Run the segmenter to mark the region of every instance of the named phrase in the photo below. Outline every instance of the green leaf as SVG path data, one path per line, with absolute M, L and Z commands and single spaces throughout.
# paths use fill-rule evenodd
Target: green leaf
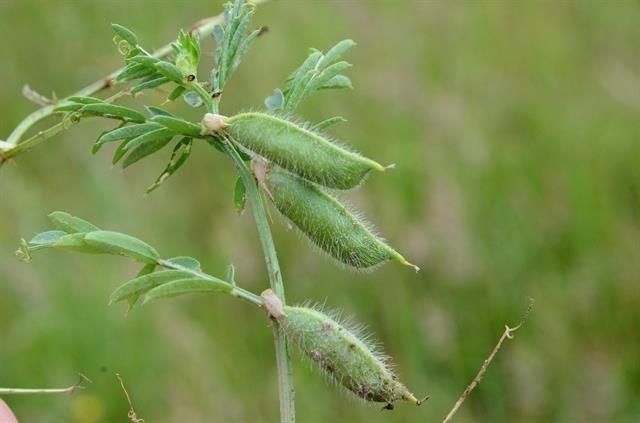
M 98 227 L 91 223 L 78 217 L 72 215 L 68 213 L 60 211 L 55 211 L 47 215 L 55 228 L 70 234 L 75 233 L 81 233 L 101 230 Z
M 96 254 L 100 254 L 105 252 L 100 249 L 88 244 L 85 239 L 86 233 L 73 233 L 61 237 L 50 246 L 57 248 L 79 252 L 85 253 Z
M 112 23 L 111 25 L 116 34 L 126 41 L 132 46 L 138 46 L 138 41 L 137 37 L 135 33 L 123 26 L 118 24 Z
M 219 24 L 216 24 L 213 28 L 212 33 L 217 44 L 219 44 L 222 42 L 224 35 L 224 31 L 223 27 Z
M 159 115 L 175 117 L 173 114 L 159 107 L 153 106 L 146 106 L 146 108 L 151 116 L 151 117 Z
M 173 135 L 171 135 L 164 138 L 160 138 L 140 145 L 131 152 L 125 159 L 123 163 L 123 169 L 128 167 L 135 163 L 152 154 L 158 151 L 167 145 L 172 139 Z
M 146 121 L 145 116 L 139 112 L 135 110 L 121 106 L 107 103 L 97 103 L 95 104 L 89 104 L 80 109 L 80 112 L 85 113 L 94 113 L 100 115 L 114 116 L 118 118 L 122 118 L 141 123 Z
M 235 184 L 234 190 L 234 194 L 233 199 L 236 212 L 240 215 L 242 214 L 245 208 L 246 200 L 246 189 L 242 179 L 238 177 Z
M 122 158 L 126 153 L 127 152 L 126 147 L 128 143 L 131 139 L 125 139 L 118 147 L 115 151 L 112 160 L 112 164 L 115 165 L 116 163 L 122 159 Z
M 263 32 L 263 27 L 255 30 L 244 39 L 239 46 L 236 52 L 233 65 L 235 70 L 248 51 L 256 38 Z
M 326 83 L 346 69 L 352 65 L 345 61 L 341 61 L 333 64 L 329 66 L 321 72 L 318 76 L 314 78 L 310 88 L 313 90 L 316 90 L 325 85 Z
M 143 64 L 150 67 L 155 65 L 155 64 L 159 62 L 159 59 L 155 57 L 144 55 L 138 55 L 128 59 L 128 61 L 134 63 Z
M 201 271 L 201 266 L 200 262 L 196 259 L 188 256 L 181 256 L 172 258 L 166 260 L 166 262 L 179 266 L 183 267 L 187 269 L 197 271 Z
M 318 123 L 311 128 L 311 130 L 317 131 L 321 131 L 337 123 L 346 122 L 347 122 L 347 120 L 340 116 L 336 116 L 327 119 Z
M 162 75 L 166 77 L 170 80 L 177 83 L 182 83 L 184 79 L 182 72 L 173 64 L 169 62 L 163 61 L 156 64 L 156 68 Z
M 59 112 L 75 112 L 81 109 L 83 106 L 82 104 L 71 102 L 64 102 L 59 104 L 54 107 L 54 111 Z
M 86 105 L 87 104 L 91 104 L 104 103 L 104 101 L 98 98 L 86 96 L 72 96 L 67 99 L 67 100 L 72 102 Z
M 109 231 L 95 231 L 87 233 L 84 239 L 86 243 L 93 247 L 97 248 L 106 253 L 118 255 L 125 255 L 133 258 L 138 261 L 146 263 L 156 263 L 160 258 L 158 252 L 152 247 L 144 242 L 134 237 L 121 233 Z
M 183 86 L 177 86 L 169 95 L 167 99 L 170 101 L 174 101 L 182 95 L 186 90 L 187 89 Z
M 156 73 L 153 79 L 146 80 L 139 83 L 135 85 L 130 89 L 133 94 L 143 91 L 143 90 L 156 88 L 169 82 L 170 82 L 170 79 L 158 73 Z
M 265 106 L 271 111 L 275 111 L 276 110 L 281 109 L 284 103 L 284 95 L 282 91 L 278 88 L 276 88 L 271 96 L 267 97 L 264 102 Z
M 194 108 L 198 108 L 202 106 L 204 104 L 202 99 L 199 95 L 192 91 L 187 91 L 183 96 L 184 101 L 190 106 Z
M 157 123 L 150 122 L 148 123 L 131 125 L 118 128 L 105 133 L 97 140 L 96 144 L 103 144 L 128 138 L 134 138 L 155 130 L 161 129 L 163 126 Z
M 134 138 L 126 145 L 125 150 L 132 150 L 144 144 L 155 142 L 160 140 L 171 139 L 175 135 L 174 132 L 164 127 L 160 127 L 160 128 L 152 130 Z
M 185 120 L 176 117 L 164 116 L 154 116 L 151 120 L 160 124 L 172 131 L 178 133 L 194 137 L 198 137 L 202 135 L 202 130 L 201 126 Z
M 68 234 L 67 233 L 59 230 L 53 231 L 48 231 L 38 234 L 30 240 L 28 244 L 31 246 L 40 245 L 52 245 L 62 237 Z
M 310 69 L 304 76 L 297 78 L 297 82 L 291 88 L 287 93 L 283 110 L 285 113 L 289 113 L 296 109 L 297 107 L 302 101 L 310 91 L 309 87 L 311 84 L 312 80 L 316 74 L 316 70 Z
M 122 72 L 120 72 L 116 78 L 117 81 L 122 81 L 124 82 L 146 77 L 156 73 L 156 69 L 145 64 L 139 63 L 131 63 L 124 68 Z
M 169 162 L 163 171 L 152 185 L 147 188 L 146 192 L 149 193 L 159 187 L 163 182 L 180 168 L 186 161 L 190 155 L 192 146 L 192 138 L 184 138 L 179 142 L 178 142 L 174 148 Z
M 340 89 L 344 88 L 353 89 L 352 81 L 347 76 L 343 75 L 337 75 L 332 78 L 328 80 L 325 84 L 319 87 L 319 89 Z
M 346 39 L 339 42 L 326 53 L 318 63 L 318 69 L 323 69 L 341 57 L 345 52 L 357 44 L 354 41 L 349 39 Z
M 305 60 L 300 67 L 295 70 L 290 76 L 289 81 L 287 84 L 287 90 L 291 88 L 297 84 L 299 79 L 305 75 L 309 70 L 315 69 L 317 64 L 322 57 L 322 53 L 318 51 L 313 51 Z
M 221 281 L 215 281 L 196 278 L 189 278 L 163 284 L 147 292 L 143 299 L 143 304 L 153 300 L 168 298 L 191 293 L 213 293 L 217 292 L 228 293 L 232 292 L 232 287 L 226 283 Z
M 193 275 L 188 272 L 177 270 L 163 270 L 158 272 L 141 275 L 123 284 L 113 291 L 110 297 L 110 303 L 116 303 L 128 299 L 136 298 L 153 288 L 166 283 L 193 277 Z

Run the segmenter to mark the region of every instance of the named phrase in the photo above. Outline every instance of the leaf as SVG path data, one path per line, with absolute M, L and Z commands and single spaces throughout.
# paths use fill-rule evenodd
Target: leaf
M 111 25 L 116 34 L 126 41 L 132 46 L 138 46 L 138 41 L 137 37 L 134 32 L 123 26 L 118 24 L 112 23 Z
M 310 87 L 312 90 L 316 90 L 323 86 L 334 77 L 338 75 L 343 71 L 352 65 L 345 61 L 341 61 L 333 64 L 329 66 L 320 73 L 312 82 Z
M 158 151 L 167 145 L 172 139 L 173 135 L 172 135 L 165 138 L 161 138 L 154 141 L 144 143 L 140 145 L 131 152 L 125 159 L 123 163 L 123 169 L 126 168 L 144 158 Z
M 234 194 L 233 199 L 236 212 L 240 215 L 242 214 L 245 208 L 246 200 L 246 189 L 242 179 L 238 177 L 235 184 L 234 190 Z
M 147 123 L 131 125 L 118 128 L 105 133 L 96 141 L 96 144 L 102 145 L 103 144 L 128 138 L 134 138 L 154 130 L 161 129 L 162 125 L 152 122 Z
M 170 80 L 177 83 L 182 83 L 184 79 L 182 72 L 173 64 L 165 61 L 162 61 L 156 64 L 156 68 L 162 75 L 166 77 Z
M 230 263 L 227 267 L 226 281 L 233 286 L 236 286 L 235 276 L 236 270 L 234 265 Z
M 126 299 L 136 298 L 151 289 L 163 284 L 174 281 L 194 277 L 191 273 L 179 270 L 163 270 L 157 272 L 139 276 L 123 284 L 113 291 L 110 297 L 110 303 L 116 303 Z
M 292 86 L 291 90 L 288 91 L 286 96 L 285 103 L 282 110 L 286 113 L 289 113 L 296 109 L 297 107 L 302 101 L 306 96 L 309 91 L 310 93 L 309 87 L 316 73 L 316 70 L 311 69 L 303 76 L 297 79 L 296 85 Z
M 198 137 L 202 135 L 202 130 L 201 126 L 185 120 L 176 117 L 164 116 L 154 116 L 151 120 L 160 124 L 174 132 L 194 137 Z
M 112 164 L 115 165 L 126 153 L 127 152 L 126 147 L 128 143 L 131 139 L 125 139 L 118 147 L 115 151 L 112 160 Z
M 166 262 L 170 263 L 174 265 L 180 266 L 190 270 L 197 271 L 202 271 L 200 262 L 196 259 L 188 256 L 180 256 L 172 258 L 166 260 Z
M 100 254 L 104 252 L 100 249 L 88 244 L 85 239 L 86 233 L 73 233 L 61 237 L 50 246 L 57 248 L 79 252 L 85 253 L 96 254 Z
M 152 117 L 158 115 L 169 116 L 176 117 L 173 114 L 159 107 L 153 106 L 146 106 L 146 108 L 149 113 Z
M 75 112 L 81 109 L 83 106 L 82 104 L 70 102 L 65 102 L 59 104 L 55 106 L 54 111 L 59 112 Z
M 174 101 L 182 95 L 186 90 L 187 89 L 183 86 L 177 86 L 169 95 L 167 99 L 170 101 Z
M 325 84 L 319 87 L 319 89 L 340 89 L 345 88 L 354 89 L 351 80 L 347 76 L 343 75 L 337 75 L 332 78 L 328 80 Z
M 215 281 L 196 278 L 189 278 L 167 283 L 154 288 L 147 292 L 143 299 L 143 305 L 150 301 L 164 298 L 168 298 L 191 293 L 212 293 L 216 292 L 229 293 L 232 291 L 232 287 L 221 281 Z
M 31 246 L 40 245 L 38 246 L 45 245 L 52 245 L 62 237 L 68 234 L 65 231 L 55 230 L 53 231 L 48 231 L 40 233 L 35 236 L 27 243 Z
M 155 57 L 151 56 L 143 55 L 138 55 L 128 59 L 129 61 L 134 63 L 143 64 L 147 66 L 155 66 L 155 64 L 159 62 L 159 59 Z
M 117 75 L 116 80 L 125 82 L 149 76 L 157 72 L 154 68 L 142 63 L 130 63 Z
M 215 24 L 213 28 L 212 33 L 217 44 L 221 44 L 224 35 L 224 31 L 223 27 L 219 24 Z
M 66 233 L 79 233 L 96 231 L 100 230 L 98 227 L 91 223 L 78 217 L 73 216 L 68 213 L 60 211 L 55 211 L 47 215 L 55 228 Z
M 326 53 L 318 63 L 318 69 L 323 69 L 341 57 L 345 52 L 357 44 L 354 41 L 349 39 L 346 39 L 339 42 Z
M 263 27 L 255 30 L 244 39 L 239 46 L 236 52 L 234 60 L 234 70 L 238 66 L 241 61 L 246 54 L 257 37 L 263 32 Z
M 163 182 L 180 168 L 186 161 L 190 155 L 192 146 L 192 138 L 184 138 L 176 144 L 173 151 L 169 162 L 166 167 L 153 184 L 147 188 L 146 192 L 149 193 L 159 187 Z
M 143 90 L 156 88 L 171 81 L 166 77 L 159 74 L 155 74 L 158 75 L 152 79 L 138 83 L 131 88 L 131 92 L 134 94 L 143 91 Z
M 148 263 L 143 266 L 137 274 L 136 279 L 145 275 L 148 275 L 154 272 L 156 265 L 155 263 Z M 132 295 L 127 298 L 128 306 L 125 315 L 132 310 L 141 295 Z M 110 304 L 112 303 L 110 300 Z
M 192 91 L 187 91 L 183 96 L 183 98 L 188 105 L 194 108 L 198 108 L 202 106 L 203 105 L 203 101 L 201 97 L 199 95 Z
M 109 231 L 95 231 L 87 233 L 84 239 L 86 243 L 93 247 L 95 247 L 106 253 L 118 255 L 125 255 L 133 258 L 138 261 L 146 263 L 156 263 L 160 258 L 158 252 L 152 247 L 144 242 L 134 237 L 121 233 Z
M 318 123 L 311 128 L 311 130 L 316 131 L 321 131 L 337 123 L 343 122 L 347 122 L 347 120 L 340 116 L 336 116 L 327 119 Z
M 271 111 L 275 111 L 276 110 L 281 109 L 284 103 L 284 95 L 282 91 L 278 88 L 276 88 L 271 96 L 267 97 L 264 102 L 265 106 Z
M 121 106 L 107 103 L 96 103 L 86 105 L 79 111 L 83 113 L 94 113 L 100 115 L 105 115 L 114 116 L 120 118 L 128 119 L 132 121 L 141 123 L 146 121 L 145 116 L 139 112 L 135 110 Z
M 98 98 L 86 96 L 72 96 L 67 99 L 67 100 L 75 103 L 84 104 L 84 105 L 89 104 L 104 103 L 104 101 Z
M 300 67 L 295 70 L 290 76 L 289 81 L 287 84 L 287 90 L 297 84 L 297 80 L 302 77 L 310 70 L 315 69 L 317 64 L 322 57 L 322 54 L 318 51 L 314 51 L 307 57 Z
M 167 137 L 170 139 L 175 135 L 173 131 L 163 127 L 161 127 L 145 133 L 134 138 L 126 145 L 125 150 L 132 150 L 139 146 L 144 144 L 166 139 Z

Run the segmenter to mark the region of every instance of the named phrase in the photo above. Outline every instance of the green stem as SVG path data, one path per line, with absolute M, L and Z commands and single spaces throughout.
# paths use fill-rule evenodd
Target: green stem
M 275 247 L 271 233 L 263 200 L 257 187 L 256 182 L 251 172 L 231 142 L 225 138 L 223 145 L 227 153 L 232 159 L 241 177 L 246 189 L 247 198 L 250 204 L 255 220 L 265 257 L 271 288 L 284 304 L 285 300 L 284 288 Z M 273 321 L 273 331 L 276 354 L 280 395 L 280 403 L 281 423 L 295 423 L 295 392 L 292 367 L 289 348 L 285 335 L 275 321 Z
M 200 278 L 230 285 L 232 289 L 231 294 L 260 307 L 262 306 L 263 302 L 261 297 L 249 291 L 239 287 L 233 284 L 200 271 L 188 268 L 171 262 L 166 260 L 159 260 L 157 265 L 170 269 L 178 270 L 190 273 Z

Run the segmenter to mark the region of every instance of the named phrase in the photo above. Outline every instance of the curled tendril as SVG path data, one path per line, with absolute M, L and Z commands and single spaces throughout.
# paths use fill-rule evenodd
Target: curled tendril
M 120 37 L 121 36 L 115 35 L 112 40 L 113 42 L 116 46 L 119 52 L 122 56 L 126 56 L 133 50 L 133 46 L 132 46 L 125 40 Z

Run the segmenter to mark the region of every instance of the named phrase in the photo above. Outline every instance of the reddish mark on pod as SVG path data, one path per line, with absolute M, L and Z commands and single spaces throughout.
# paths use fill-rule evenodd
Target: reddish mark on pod
M 323 322 L 322 325 L 323 330 L 330 331 L 328 330 L 332 330 L 332 326 L 331 324 L 327 322 Z

